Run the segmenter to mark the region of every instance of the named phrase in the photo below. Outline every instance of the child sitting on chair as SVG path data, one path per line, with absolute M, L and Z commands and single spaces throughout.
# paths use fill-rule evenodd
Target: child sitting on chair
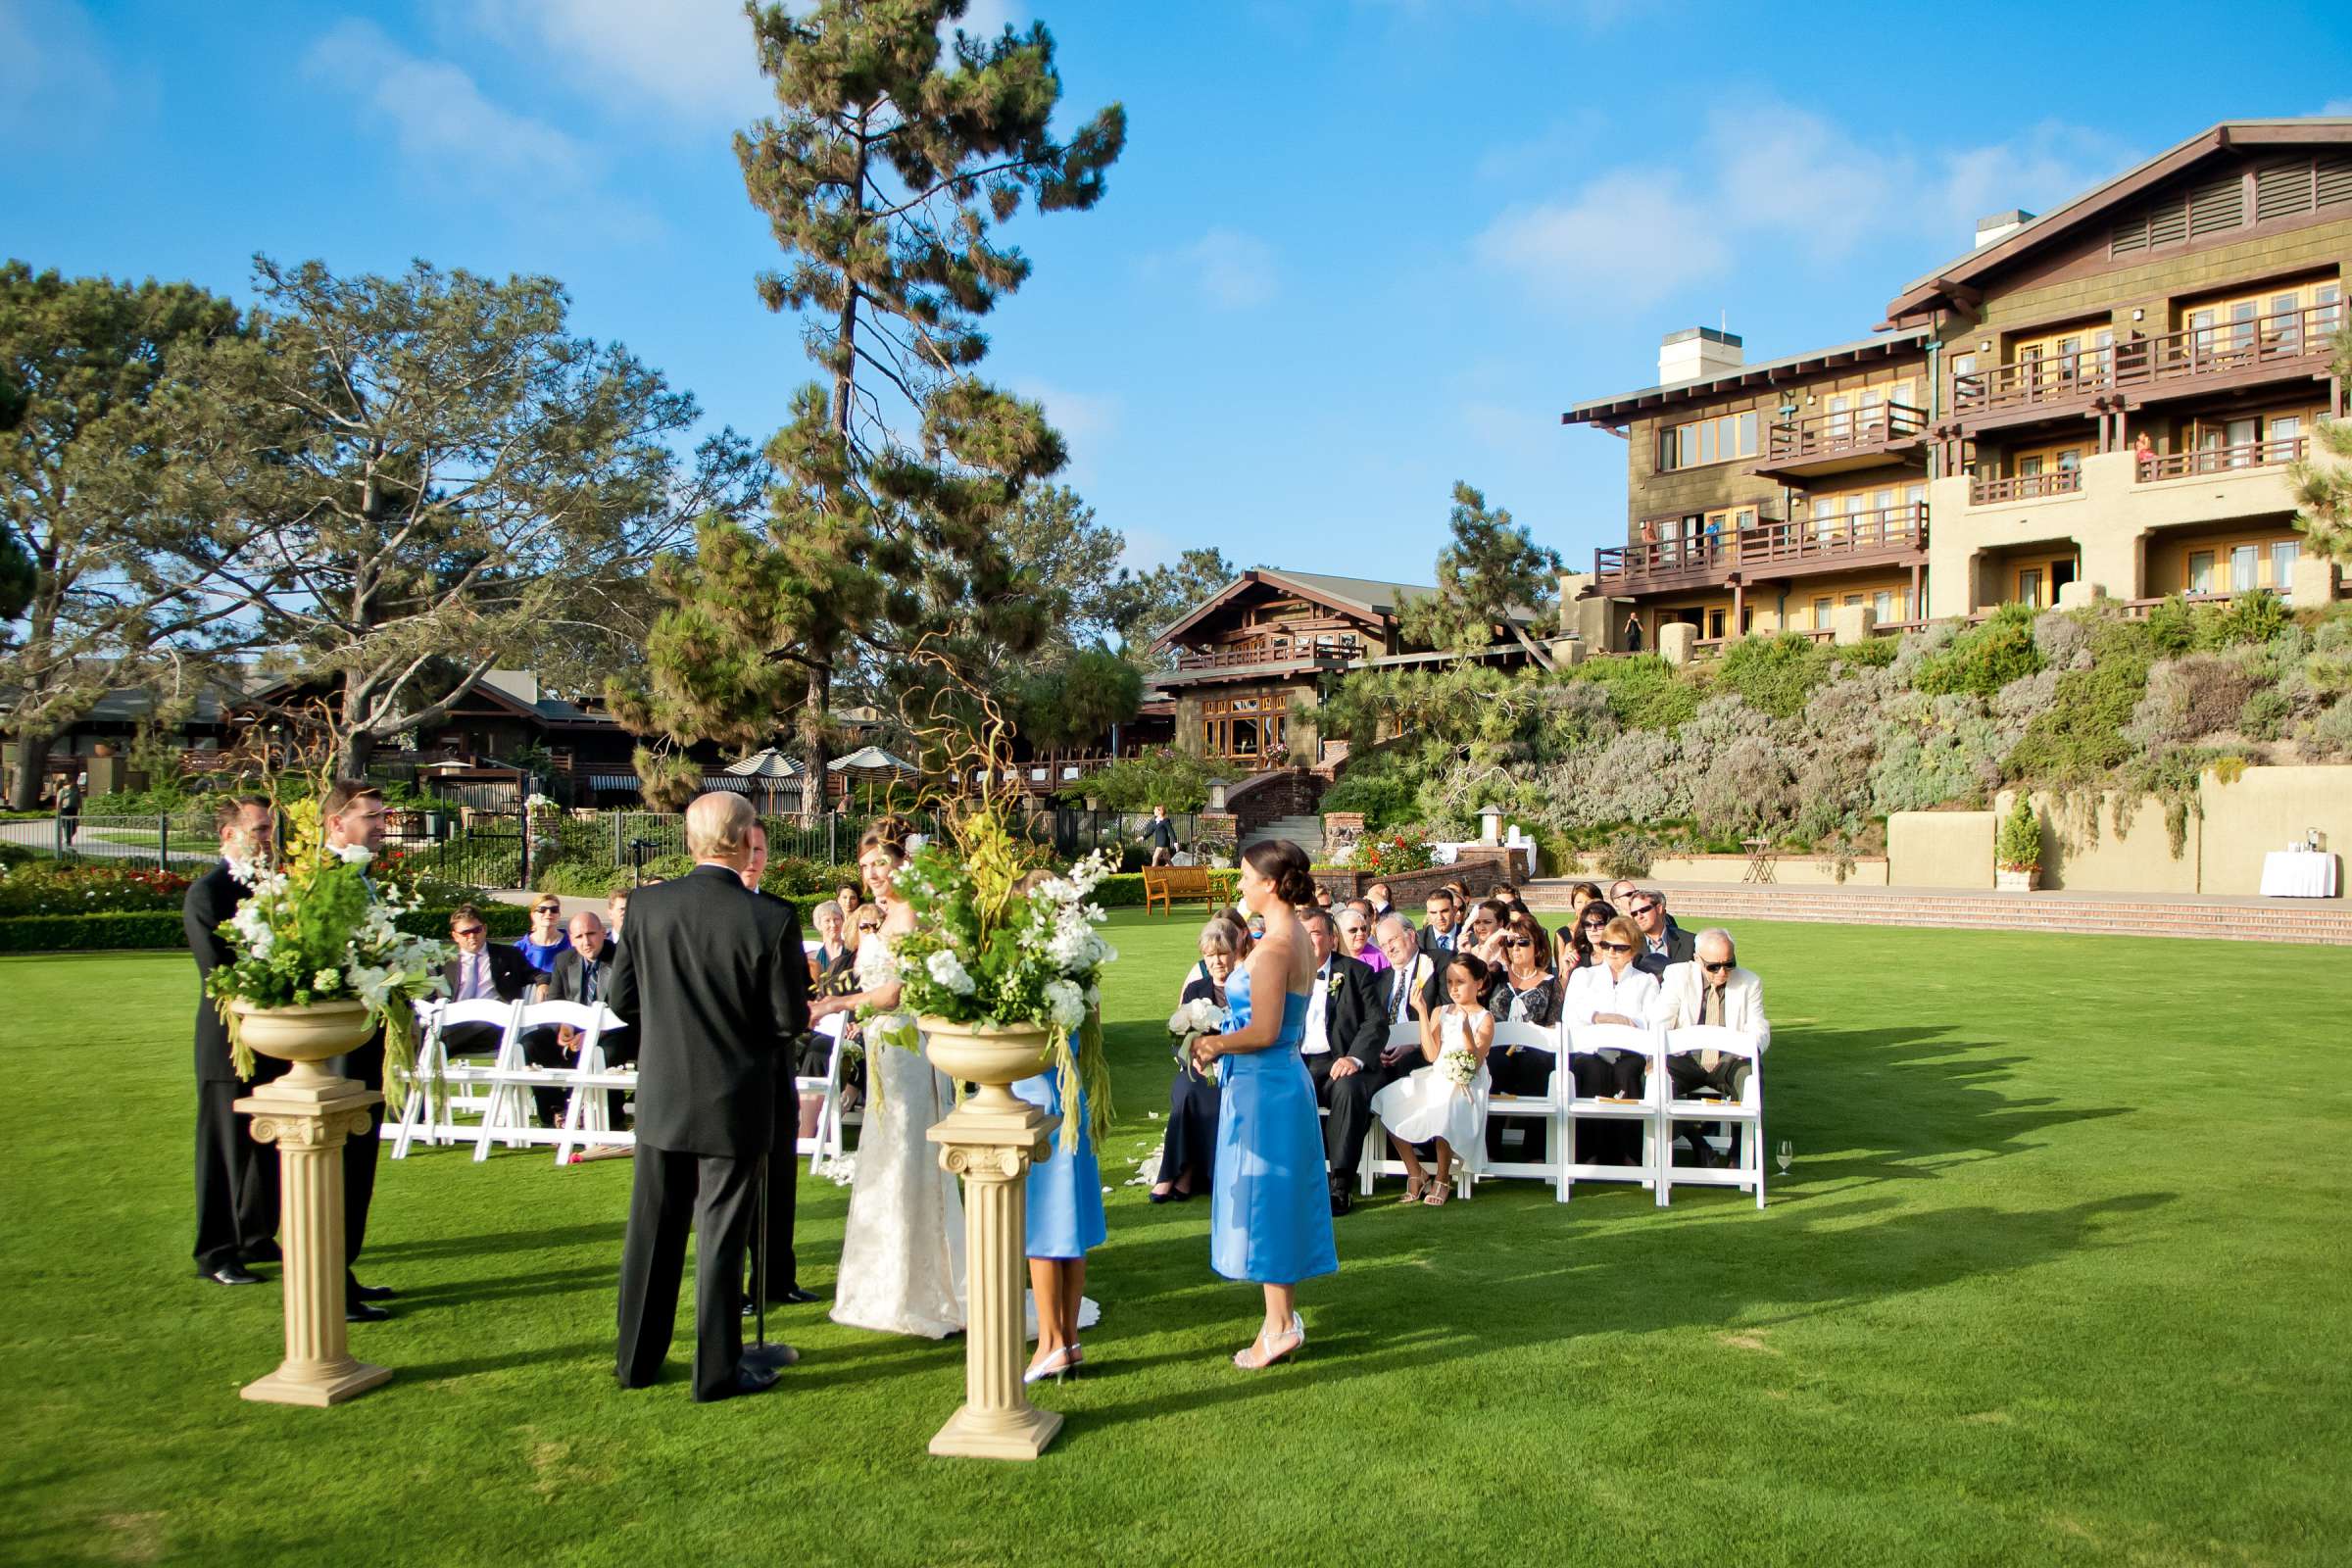
M 1447 1003 L 1421 1020 L 1422 1054 L 1430 1064 L 1377 1092 L 1371 1105 L 1383 1123 L 1409 1176 L 1404 1200 L 1438 1207 L 1449 1200 L 1451 1167 L 1456 1161 L 1474 1175 L 1483 1157 L 1490 1088 L 1486 1059 L 1493 1044 L 1494 1019 L 1480 1002 L 1492 971 L 1475 954 L 1452 956 L 1445 972 Z M 1436 1140 L 1435 1180 L 1425 1175 L 1413 1146 Z

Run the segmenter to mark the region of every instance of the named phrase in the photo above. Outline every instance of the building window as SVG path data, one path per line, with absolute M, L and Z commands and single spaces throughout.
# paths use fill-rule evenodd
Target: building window
M 2257 585 L 2259 547 L 2251 544 L 2233 546 L 2230 551 L 2230 592 L 2235 593 L 2252 591 Z
M 2193 553 L 2188 556 L 2185 590 L 2188 594 L 2207 594 L 2213 591 L 2215 557 L 2210 551 Z
M 1287 692 L 1203 701 L 1202 706 L 1202 752 L 1204 756 L 1242 760 L 1276 759 L 1287 755 Z
M 1710 639 L 1721 640 L 1725 637 L 1726 611 L 1718 609 L 1708 612 L 1708 627 L 1707 634 Z
M 1660 432 L 1657 466 L 1661 471 L 1692 467 L 1756 456 L 1758 416 L 1753 410 L 1662 427 Z
M 1827 597 L 1815 598 L 1812 605 L 1812 629 L 1816 631 L 1826 631 L 1831 629 L 1832 621 L 1833 601 Z
M 2041 568 L 2021 568 L 2018 574 L 2017 602 L 2030 607 L 2038 608 L 2042 605 L 2042 592 L 2043 574 Z
M 1872 594 L 1872 606 L 1875 619 L 1882 623 L 1897 618 L 1895 604 L 1895 592 L 1890 590 L 1880 590 Z
M 2290 589 L 2295 565 L 2299 558 L 2299 541 L 2278 541 L 2271 546 L 2272 573 L 2272 586 L 2283 595 Z

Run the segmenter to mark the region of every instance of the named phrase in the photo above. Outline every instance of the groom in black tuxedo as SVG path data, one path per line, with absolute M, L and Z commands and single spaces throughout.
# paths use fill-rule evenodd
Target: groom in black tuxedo
M 774 1073 L 774 1124 L 765 1171 L 764 1234 L 756 1239 L 744 1316 L 754 1316 L 753 1302 L 762 1299 L 771 1304 L 795 1305 L 814 1302 L 818 1298 L 799 1286 L 794 1237 L 797 1200 L 797 1147 L 800 1123 L 797 1043 L 780 1057 Z M 802 927 L 797 906 L 760 889 L 769 853 L 764 829 L 755 820 L 749 831 L 749 858 L 742 871 L 742 881 L 757 899 L 781 906 L 789 929 L 797 935 Z
M 697 798 L 686 814 L 687 845 L 698 862 L 690 874 L 638 891 L 607 992 L 607 1005 L 636 1032 L 639 1067 L 633 1191 L 620 1275 L 616 1378 L 624 1388 L 646 1388 L 658 1378 L 671 1341 L 688 1231 L 698 1236 L 694 1398 L 704 1402 L 773 1388 L 776 1370 L 744 1365 L 740 1314 L 745 1256 L 756 1215 L 757 1177 L 775 1131 L 774 1073 L 790 1070 L 790 1050 L 808 1026 L 808 973 L 800 931 L 789 905 L 754 896 L 740 881 L 755 814 L 740 795 L 716 792 Z

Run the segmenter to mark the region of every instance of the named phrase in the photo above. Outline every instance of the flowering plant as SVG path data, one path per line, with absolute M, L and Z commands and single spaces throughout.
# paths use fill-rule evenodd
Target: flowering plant
M 1427 868 L 1434 863 L 1432 846 L 1427 834 L 1418 827 L 1365 834 L 1359 841 L 1350 863 L 1366 872 L 1394 874 Z
M 372 855 L 363 847 L 327 845 L 321 828 L 318 791 L 306 800 L 278 802 L 275 808 L 290 826 L 284 856 L 275 865 L 243 852 L 227 857 L 231 873 L 252 891 L 219 932 L 234 954 L 234 961 L 215 968 L 208 985 L 228 1028 L 237 1073 L 250 1077 L 255 1065 L 252 1050 L 242 1043 L 235 1002 L 259 1010 L 350 1001 L 363 1004 L 384 1032 L 387 1093 L 395 1109 L 404 1102 L 415 1051 L 415 1002 L 446 992 L 441 970 L 455 951 L 447 942 L 408 935 L 395 922 L 414 903 L 396 883 L 378 890 L 366 876 Z
M 1101 854 L 1090 856 L 1062 875 L 1025 875 L 1017 843 L 999 812 L 982 808 L 953 823 L 954 849 L 927 843 L 900 872 L 895 886 L 913 913 L 912 927 L 893 940 L 903 1009 L 962 1023 L 1044 1025 L 1049 1028 L 1064 1104 L 1074 1104 L 1082 1087 L 1097 1139 L 1108 1134 L 1111 1085 L 1101 1040 L 1099 971 L 1118 956 L 1096 928 L 1107 918 L 1090 895 L 1116 866 Z M 1075 1146 L 1074 1118 L 1065 1117 L 1060 1137 L 1065 1151 Z M 899 1030 L 886 1043 L 911 1046 L 910 1031 Z
M 0 914 L 78 914 L 106 911 L 177 909 L 190 879 L 173 871 L 150 869 L 124 869 L 118 866 L 28 862 L 16 866 L 0 866 Z
M 1201 1076 L 1192 1063 L 1192 1049 L 1195 1041 L 1203 1035 L 1221 1033 L 1228 1018 L 1228 1010 L 1204 996 L 1179 1005 L 1170 1016 L 1167 1027 L 1174 1042 L 1175 1057 L 1184 1070 Z M 1206 1075 L 1208 1081 L 1220 1081 L 1220 1064 L 1212 1063 Z

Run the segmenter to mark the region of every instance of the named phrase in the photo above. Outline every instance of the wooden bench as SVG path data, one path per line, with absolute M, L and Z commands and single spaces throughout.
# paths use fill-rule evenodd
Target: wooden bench
M 1143 870 L 1146 911 L 1151 913 L 1155 902 L 1163 913 L 1172 915 L 1172 902 L 1175 898 L 1200 899 L 1204 906 L 1213 906 L 1209 868 L 1200 866 L 1148 866 Z

